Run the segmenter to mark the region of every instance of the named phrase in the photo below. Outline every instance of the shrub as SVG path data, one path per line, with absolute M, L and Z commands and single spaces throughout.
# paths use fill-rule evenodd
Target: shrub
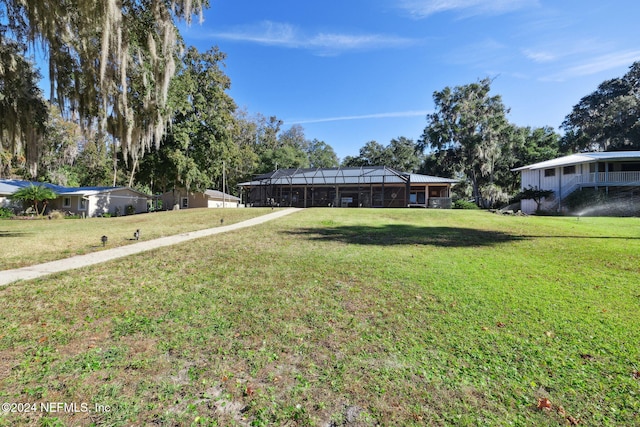
M 461 199 L 460 199 L 453 202 L 453 209 L 479 209 L 479 207 L 473 202 Z
M 0 207 L 0 218 L 12 218 L 14 215 L 14 213 L 12 209 L 5 207 Z
M 37 216 L 43 215 L 48 201 L 56 198 L 57 194 L 49 188 L 42 185 L 35 185 L 31 184 L 30 186 L 21 188 L 15 192 L 9 197 L 13 200 L 17 200 L 29 203 Z M 40 211 L 39 206 L 42 201 L 42 208 Z
M 58 210 L 54 210 L 49 213 L 48 218 L 52 220 L 57 220 L 64 219 L 65 217 L 65 213 Z
M 125 211 L 126 215 L 134 215 L 135 213 L 135 207 L 132 205 L 128 205 L 125 207 Z

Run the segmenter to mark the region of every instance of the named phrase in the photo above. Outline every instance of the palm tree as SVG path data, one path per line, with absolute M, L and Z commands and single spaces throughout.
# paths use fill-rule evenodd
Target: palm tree
M 43 185 L 37 185 L 31 184 L 30 186 L 21 188 L 10 196 L 11 199 L 19 200 L 31 204 L 35 210 L 36 215 L 40 216 L 44 214 L 48 201 L 57 198 L 58 196 L 53 190 Z M 38 211 L 38 204 L 43 201 L 42 211 Z

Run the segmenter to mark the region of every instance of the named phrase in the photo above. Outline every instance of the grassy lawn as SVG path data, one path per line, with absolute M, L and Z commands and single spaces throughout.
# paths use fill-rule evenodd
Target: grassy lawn
M 31 220 L 0 220 L 0 243 L 3 248 L 0 252 L 0 270 L 16 268 L 102 250 L 101 236 L 106 235 L 108 239 L 106 249 L 133 243 L 133 234 L 137 229 L 141 229 L 141 238 L 145 240 L 192 231 L 220 226 L 220 220 L 224 218 L 224 226 L 267 213 L 271 209 L 208 209 L 204 208 L 173 211 L 167 211 L 113 218 L 99 218 L 56 220 L 39 219 Z
M 307 425 L 330 426 L 407 425 L 477 426 L 640 425 L 640 218 L 505 217 L 477 211 L 421 210 L 309 209 L 265 224 L 127 258 L 123 260 L 0 288 L 0 402 L 36 403 L 36 412 L 0 414 L 0 426 L 27 425 Z M 75 407 L 45 413 L 39 405 L 44 402 L 62 402 Z

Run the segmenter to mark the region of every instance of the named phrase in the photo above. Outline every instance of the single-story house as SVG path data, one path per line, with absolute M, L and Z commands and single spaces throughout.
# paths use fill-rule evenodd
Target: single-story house
M 188 191 L 184 189 L 174 189 L 174 190 L 163 193 L 161 197 L 164 209 L 171 209 L 177 206 L 181 209 L 194 208 L 231 208 L 242 207 L 240 198 L 217 190 L 208 190 L 201 192 Z
M 42 185 L 54 191 L 59 196 L 48 203 L 47 210 L 58 210 L 88 217 L 99 216 L 104 214 L 119 215 L 124 215 L 130 210 L 136 213 L 148 212 L 149 196 L 139 191 L 130 188 L 120 187 L 67 187 L 53 184 L 20 180 L 0 180 L 0 206 L 22 207 L 8 197 L 21 188 L 33 185 Z
M 414 207 L 447 208 L 451 207 L 451 187 L 457 180 L 432 176 L 403 172 L 384 166 L 365 166 L 359 167 L 281 169 L 255 177 L 252 181 L 240 183 L 247 204 L 254 206 L 331 207 Z
M 575 191 L 584 188 L 603 188 L 608 192 L 613 189 L 619 190 L 623 188 L 629 190 L 631 194 L 640 193 L 640 151 L 625 151 L 621 152 L 591 152 L 574 154 L 513 169 L 521 173 L 521 191 L 530 188 L 536 188 L 540 190 L 552 190 L 554 195 L 542 201 L 540 209 L 550 211 L 559 211 L 563 209 L 562 200 Z M 533 213 L 536 209 L 536 203 L 532 200 L 521 200 L 521 210 L 526 213 Z

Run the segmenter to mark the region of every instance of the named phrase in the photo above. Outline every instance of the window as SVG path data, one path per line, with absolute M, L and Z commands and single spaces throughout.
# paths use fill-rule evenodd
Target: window
M 188 199 L 187 197 L 183 197 L 181 200 L 181 207 L 184 208 L 188 208 Z
M 69 197 L 64 197 L 63 200 L 63 207 L 68 208 L 72 207 L 71 206 L 71 198 Z
M 545 177 L 551 177 L 555 176 L 555 169 L 545 169 L 544 174 Z
M 413 192 L 411 193 L 410 194 L 410 198 L 409 203 L 412 204 L 425 204 L 425 192 Z
M 87 208 L 87 200 L 81 197 L 79 200 L 79 205 L 78 209 L 81 210 L 86 210 Z
M 640 163 L 622 163 L 621 166 L 621 171 L 625 172 L 634 171 L 640 171 Z
M 572 166 L 565 166 L 563 169 L 563 175 L 568 175 L 577 173 L 576 172 L 576 166 L 574 165 L 570 165 Z

